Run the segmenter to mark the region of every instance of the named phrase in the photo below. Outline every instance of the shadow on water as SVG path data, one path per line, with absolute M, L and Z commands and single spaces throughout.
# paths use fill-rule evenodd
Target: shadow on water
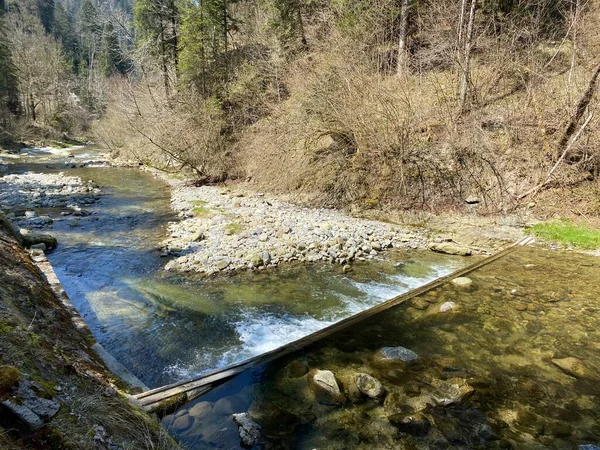
M 436 289 L 282 359 L 240 375 L 163 419 L 163 423 L 190 449 L 221 448 L 241 448 L 240 436 L 230 414 L 247 412 L 261 427 L 264 448 L 311 449 L 315 448 L 344 449 L 364 448 L 437 449 L 457 448 L 574 449 L 581 444 L 600 444 L 600 312 L 598 305 L 600 262 L 597 257 L 528 247 L 469 275 L 474 284 L 467 289 L 449 284 Z M 322 396 L 318 400 L 311 386 L 309 369 L 332 370 L 345 397 L 341 404 Z M 355 380 L 356 373 L 367 373 L 381 382 L 387 394 L 376 400 L 359 393 Z M 412 364 L 381 360 L 379 348 L 402 346 L 417 352 L 419 359 Z M 440 313 L 440 306 L 453 301 L 458 307 L 450 312 Z

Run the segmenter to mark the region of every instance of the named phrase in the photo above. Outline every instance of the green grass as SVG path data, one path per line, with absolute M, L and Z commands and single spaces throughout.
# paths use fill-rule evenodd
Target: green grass
M 590 250 L 600 248 L 600 229 L 590 227 L 584 224 L 577 224 L 565 219 L 557 220 L 543 222 L 532 226 L 529 230 L 532 234 L 546 241 L 550 241 L 559 243 L 573 247 Z
M 205 205 L 208 205 L 208 202 L 199 200 L 189 202 L 195 207 L 192 210 L 195 217 L 202 218 L 209 218 L 213 216 L 214 212 L 209 208 Z

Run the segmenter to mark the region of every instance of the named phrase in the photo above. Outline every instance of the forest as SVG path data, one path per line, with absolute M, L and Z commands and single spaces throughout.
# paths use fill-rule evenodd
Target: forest
M 274 192 L 294 193 L 312 204 L 337 207 L 449 210 L 475 202 L 486 212 L 505 212 L 541 204 L 549 214 L 567 208 L 583 216 L 600 212 L 597 178 L 600 172 L 597 107 L 600 66 L 599 6 L 592 0 L 23 0 L 0 0 L 0 140 L 5 143 L 86 140 L 102 143 L 115 155 L 174 173 L 184 172 L 199 184 L 240 180 Z

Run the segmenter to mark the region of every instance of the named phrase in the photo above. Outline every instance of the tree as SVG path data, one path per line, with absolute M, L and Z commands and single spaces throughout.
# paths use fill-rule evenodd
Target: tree
M 398 51 L 397 70 L 397 75 L 400 77 L 406 74 L 408 63 L 407 37 L 409 6 L 409 0 L 402 0 L 401 6 L 399 40 Z
M 178 63 L 178 48 L 180 17 L 180 12 L 175 0 L 135 0 L 134 15 L 138 41 L 142 45 L 146 45 L 154 55 L 158 57 L 162 72 L 165 94 L 170 97 L 172 85 L 171 75 L 172 69 L 176 70 Z
M 460 86 L 460 114 L 464 111 L 466 106 L 469 88 L 470 78 L 470 67 L 471 53 L 474 30 L 474 24 L 477 4 L 477 0 L 471 0 L 470 10 L 466 32 L 464 39 L 464 51 L 463 56 Z

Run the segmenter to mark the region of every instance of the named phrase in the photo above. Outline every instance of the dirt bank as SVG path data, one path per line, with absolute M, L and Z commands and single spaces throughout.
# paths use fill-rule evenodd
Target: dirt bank
M 0 330 L 0 448 L 9 450 L 25 448 L 44 449 L 121 449 L 130 448 L 175 449 L 179 448 L 154 419 L 142 413 L 129 404 L 123 395 L 125 386 L 110 373 L 90 347 L 95 342 L 86 328 L 78 329 L 72 320 L 72 316 L 55 295 L 29 255 L 19 244 L 9 223 L 0 213 Z

